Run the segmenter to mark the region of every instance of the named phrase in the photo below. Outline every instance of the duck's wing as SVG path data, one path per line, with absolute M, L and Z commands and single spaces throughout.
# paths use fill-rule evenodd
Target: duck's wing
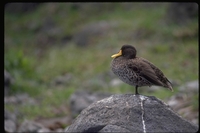
M 158 75 L 152 67 L 146 62 L 139 58 L 135 58 L 134 60 L 130 60 L 132 61 L 128 63 L 128 67 L 140 76 L 147 80 L 149 82 L 153 84 L 151 85 L 156 85 L 166 87 L 162 82 L 157 75 Z M 161 74 L 162 76 L 162 71 Z
M 163 73 L 163 72 L 150 62 L 145 59 L 140 57 L 141 60 L 144 60 L 142 61 L 148 64 L 149 64 L 156 74 L 158 78 L 163 84 L 163 86 L 168 88 L 172 91 L 173 91 L 172 84 L 165 76 Z

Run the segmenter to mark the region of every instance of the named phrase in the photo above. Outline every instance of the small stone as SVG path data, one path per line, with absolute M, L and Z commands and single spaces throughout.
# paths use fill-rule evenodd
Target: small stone
M 49 129 L 45 128 L 42 128 L 37 131 L 40 133 L 44 133 L 51 132 Z
M 63 129 L 59 128 L 60 129 L 56 129 L 55 132 L 63 132 Z
M 15 122 L 16 120 L 16 114 L 14 113 L 12 113 L 6 110 L 4 110 L 4 119 L 7 120 L 11 120 Z
M 6 132 L 15 132 L 16 130 L 16 124 L 13 122 L 15 121 L 13 121 L 9 119 L 10 120 L 5 120 L 4 123 L 5 121 L 4 125 L 5 123 L 4 127 Z
M 114 87 L 121 85 L 123 82 L 121 80 L 114 78 L 116 79 L 111 80 L 110 84 L 113 88 Z
M 5 70 L 4 71 L 4 92 L 5 96 L 8 95 L 8 94 L 10 90 L 10 86 L 14 81 L 13 77 L 10 75 L 10 73 Z
M 63 84 L 64 85 L 70 83 L 73 77 L 73 75 L 68 73 L 66 73 L 66 74 L 58 76 L 54 79 L 53 80 L 51 83 L 53 85 L 62 85 Z
M 199 91 L 199 84 L 198 80 L 194 80 L 196 81 L 191 81 L 187 83 L 184 85 L 183 85 L 180 87 L 179 88 L 180 91 L 189 92 L 198 93 Z
M 40 124 L 32 121 L 26 120 L 20 125 L 20 126 L 18 130 L 18 132 L 37 132 L 42 129 L 45 128 Z
M 104 93 L 94 93 L 87 91 L 79 91 L 75 92 L 75 93 L 71 95 L 70 100 L 70 108 L 73 115 L 74 116 L 76 116 L 78 114 L 84 109 L 94 102 L 102 99 L 106 97 L 110 96 L 110 94 Z

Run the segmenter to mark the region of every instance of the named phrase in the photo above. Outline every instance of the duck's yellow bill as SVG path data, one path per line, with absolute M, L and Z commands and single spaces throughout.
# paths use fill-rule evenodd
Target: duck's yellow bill
M 122 51 L 121 49 L 118 53 L 111 56 L 113 58 L 115 58 L 122 55 Z

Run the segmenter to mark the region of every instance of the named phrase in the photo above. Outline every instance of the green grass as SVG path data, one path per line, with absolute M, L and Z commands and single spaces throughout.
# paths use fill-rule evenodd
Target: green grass
M 134 93 L 135 88 L 131 86 L 124 84 L 117 87 L 103 88 L 97 84 L 96 75 L 110 71 L 111 55 L 119 51 L 120 47 L 124 44 L 130 44 L 135 46 L 138 51 L 138 56 L 145 58 L 149 60 L 163 71 L 166 76 L 171 80 L 178 81 L 180 85 L 192 80 L 198 79 L 198 23 L 194 21 L 184 26 L 173 24 L 168 24 L 165 22 L 166 4 L 160 4 L 159 6 L 146 8 L 140 3 L 132 8 L 125 9 L 121 4 L 114 4 L 111 11 L 108 3 L 102 10 L 95 8 L 87 8 L 83 9 L 74 7 L 69 4 L 58 3 L 52 4 L 50 3 L 41 5 L 38 9 L 33 12 L 25 14 L 13 14 L 5 13 L 5 54 L 4 66 L 11 74 L 15 79 L 11 92 L 12 94 L 19 93 L 28 93 L 31 97 L 35 97 L 41 100 L 38 105 L 19 106 L 5 105 L 5 108 L 12 111 L 16 108 L 24 115 L 19 119 L 21 120 L 25 118 L 34 119 L 40 116 L 47 117 L 54 117 L 59 114 L 52 114 L 52 110 L 63 104 L 67 106 L 70 95 L 79 88 L 81 88 L 86 81 L 91 80 L 94 84 L 93 88 L 87 88 L 94 91 L 101 91 L 115 93 Z M 59 39 L 67 35 L 74 35 L 86 25 L 99 22 L 104 21 L 112 25 L 110 29 L 102 36 L 94 37 L 90 44 L 86 47 L 79 47 L 75 45 L 73 41 L 63 44 Z M 174 93 L 162 88 L 155 92 L 148 94 L 144 87 L 139 90 L 146 95 L 153 95 L 161 99 L 165 99 L 177 93 L 177 86 Z M 72 74 L 73 78 L 68 84 L 57 86 L 50 85 L 56 77 L 67 73 Z M 53 21 L 54 25 L 62 30 L 56 34 L 51 35 L 46 31 L 41 31 L 46 21 Z M 46 37 L 55 38 L 54 42 L 42 42 L 37 40 L 43 39 Z M 71 115 L 68 112 L 59 115 Z M 108 82 L 112 79 L 105 79 Z

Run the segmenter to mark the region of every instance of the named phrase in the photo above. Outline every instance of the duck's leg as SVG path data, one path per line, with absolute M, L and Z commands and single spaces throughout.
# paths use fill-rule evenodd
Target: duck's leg
M 135 95 L 139 95 L 138 90 L 138 85 L 136 85 L 135 90 Z

